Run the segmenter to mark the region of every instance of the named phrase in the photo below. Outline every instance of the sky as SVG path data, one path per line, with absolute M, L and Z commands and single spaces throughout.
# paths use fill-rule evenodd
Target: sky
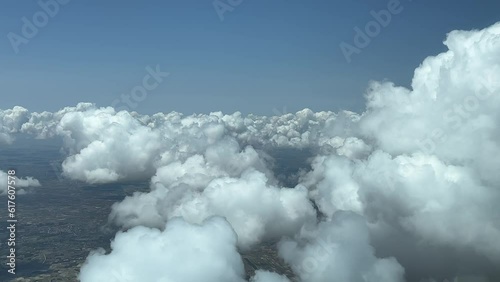
M 0 5 L 0 89 L 0 109 L 21 105 L 31 111 L 53 111 L 82 102 L 91 102 L 100 107 L 125 104 L 113 102 L 141 86 L 149 68 L 170 73 L 157 83 L 151 80 L 145 98 L 126 105 L 131 109 L 146 114 L 175 111 L 187 114 L 220 111 L 227 113 L 239 111 L 245 114 L 273 115 L 309 108 L 315 111 L 344 109 L 359 112 L 364 110 L 364 94 L 370 80 L 392 81 L 398 85 L 410 86 L 414 69 L 428 56 L 437 54 L 446 50 L 442 42 L 448 32 L 457 29 L 482 29 L 500 20 L 500 1 L 434 1 L 400 0 L 398 12 L 371 38 L 370 42 L 347 60 L 339 46 L 342 42 L 355 46 L 356 26 L 363 30 L 374 18 L 371 11 L 388 10 L 389 1 L 354 0 L 350 1 L 310 0 L 242 0 L 239 5 L 227 6 L 239 2 L 235 0 L 122 1 L 72 0 L 58 8 L 32 37 L 17 45 L 12 43 L 12 35 L 23 36 L 23 16 L 31 23 L 50 0 L 35 1 L 2 1 Z M 213 3 L 231 8 L 224 12 L 217 12 Z

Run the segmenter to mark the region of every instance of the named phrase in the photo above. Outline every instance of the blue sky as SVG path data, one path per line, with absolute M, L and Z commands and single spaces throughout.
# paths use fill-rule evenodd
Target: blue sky
M 390 1 L 352 0 L 347 1 L 317 0 L 244 0 L 231 11 L 224 13 L 222 22 L 215 10 L 212 0 L 142 1 L 122 1 L 72 0 L 61 8 L 26 44 L 18 45 L 19 53 L 15 53 L 7 35 L 11 32 L 22 36 L 23 17 L 32 20 L 35 13 L 42 10 L 37 1 L 3 1 L 0 5 L 0 83 L 0 109 L 21 105 L 32 111 L 55 110 L 81 102 L 92 102 L 100 106 L 108 106 L 123 93 L 127 94 L 136 86 L 142 84 L 143 77 L 147 74 L 146 67 L 159 65 L 161 70 L 171 74 L 132 109 L 144 113 L 178 111 L 186 114 L 215 111 L 252 113 L 270 115 L 276 113 L 272 109 L 294 111 L 307 107 L 317 111 L 347 109 L 361 112 L 364 107 L 363 93 L 369 80 L 389 80 L 408 87 L 414 70 L 426 56 L 436 54 L 445 50 L 442 42 L 447 32 L 456 29 L 484 28 L 500 20 L 500 2 L 495 0 L 487 1 L 436 1 L 400 0 L 401 12 L 392 16 L 391 20 L 359 54 L 353 54 L 351 63 L 347 62 L 339 46 L 341 42 L 353 43 L 356 25 L 362 29 L 374 18 L 369 12 L 385 9 Z

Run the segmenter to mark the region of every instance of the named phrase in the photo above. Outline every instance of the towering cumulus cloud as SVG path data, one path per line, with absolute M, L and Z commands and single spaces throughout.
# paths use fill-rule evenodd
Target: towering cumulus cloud
M 18 132 L 32 134 L 39 138 L 62 137 L 67 156 L 62 165 L 64 176 L 89 183 L 105 183 L 134 180 L 150 180 L 148 191 L 136 193 L 113 205 L 108 221 L 124 230 L 116 235 L 109 255 L 101 251 L 90 254 L 80 273 L 82 281 L 238 281 L 268 282 L 297 279 L 301 281 L 388 282 L 454 279 L 458 275 L 476 275 L 499 279 L 500 245 L 500 137 L 500 23 L 482 30 L 450 32 L 444 42 L 449 51 L 426 59 L 415 71 L 410 90 L 387 82 L 370 82 L 366 95 L 366 109 L 361 115 L 347 111 L 318 113 L 305 109 L 294 114 L 266 117 L 236 113 L 227 116 L 219 112 L 186 116 L 178 113 L 158 113 L 150 116 L 82 103 L 53 113 L 30 113 L 21 106 L 0 112 L 0 142 L 10 143 Z M 239 251 L 246 252 L 260 244 L 276 245 L 279 255 L 293 270 L 295 278 L 258 269 L 252 278 L 246 276 Z M 310 163 L 293 177 L 299 181 L 289 187 L 280 182 L 272 156 L 283 148 L 310 151 Z
M 445 42 L 450 51 L 426 59 L 416 71 L 412 84 L 413 90 L 397 87 L 390 83 L 372 83 L 367 94 L 367 109 L 359 122 L 359 134 L 373 146 L 373 150 L 367 158 L 353 159 L 335 155 L 317 157 L 313 164 L 314 170 L 303 178 L 303 184 L 310 188 L 311 194 L 324 214 L 331 218 L 338 210 L 349 210 L 365 216 L 370 223 L 375 244 L 381 253 L 396 255 L 406 268 L 412 272 L 429 264 L 425 261 L 425 257 L 436 263 L 432 249 L 442 250 L 440 256 L 443 272 L 464 263 L 473 268 L 471 262 L 484 256 L 492 263 L 490 267 L 483 265 L 467 271 L 482 272 L 491 271 L 491 266 L 500 264 L 500 209 L 497 204 L 500 197 L 500 162 L 497 156 L 500 152 L 500 23 L 480 31 L 455 31 L 450 33 Z

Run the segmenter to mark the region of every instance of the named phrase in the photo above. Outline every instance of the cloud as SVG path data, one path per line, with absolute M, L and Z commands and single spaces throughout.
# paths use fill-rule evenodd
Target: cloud
M 151 191 L 147 193 L 138 193 L 113 206 L 110 219 L 121 226 L 129 227 L 141 224 L 148 226 L 161 228 L 167 219 L 180 213 L 180 204 L 198 198 L 210 182 L 217 178 L 228 177 L 238 177 L 247 169 L 252 168 L 264 173 L 265 177 L 272 177 L 272 173 L 267 168 L 264 162 L 252 147 L 247 147 L 242 150 L 237 142 L 229 137 L 211 145 L 207 145 L 205 151 L 198 154 L 189 154 L 185 152 L 191 149 L 187 146 L 192 143 L 185 142 L 186 146 L 182 148 L 174 148 L 161 155 L 156 173 L 151 180 Z M 189 209 L 191 206 L 183 206 Z
M 41 186 L 39 181 L 38 180 L 31 177 L 21 178 L 17 178 L 16 176 L 15 182 L 15 184 L 11 186 L 15 187 L 16 193 L 16 195 L 26 194 L 24 193 L 28 192 L 24 189 L 21 188 L 37 187 Z M 8 188 L 8 177 L 9 175 L 5 172 L 0 170 L 0 195 L 6 195 L 9 189 Z
M 233 282 L 244 281 L 244 269 L 242 260 L 236 248 L 237 236 L 232 230 L 230 225 L 222 218 L 215 217 L 206 220 L 200 225 L 194 225 L 187 223 L 181 219 L 172 219 L 166 226 L 164 231 L 139 226 L 122 233 L 117 234 L 111 245 L 111 253 L 105 254 L 103 250 L 90 254 L 80 272 L 79 279 L 83 282 L 98 282 L 157 281 L 188 282 L 192 281 L 221 282 Z
M 16 133 L 20 131 L 21 127 L 24 122 L 28 121 L 28 110 L 22 107 L 17 106 L 12 109 L 0 110 L 0 143 L 11 144 L 15 138 L 12 135 L 12 133 Z
M 393 155 L 418 152 L 434 155 L 444 161 L 457 164 L 467 164 L 481 173 L 481 179 L 498 183 L 500 176 L 493 171 L 500 166 L 500 160 L 490 156 L 500 154 L 500 114 L 497 109 L 500 104 L 500 83 L 498 79 L 500 72 L 499 38 L 500 34 L 500 22 L 481 31 L 454 31 L 450 33 L 444 43 L 449 48 L 447 52 L 425 59 L 421 66 L 416 69 L 412 82 L 412 90 L 395 86 L 391 83 L 372 83 L 367 95 L 367 110 L 360 121 L 361 134 L 368 138 L 373 139 L 380 149 Z
M 312 162 L 313 170 L 302 177 L 302 184 L 310 189 L 310 194 L 326 217 L 331 218 L 339 211 L 348 210 L 363 216 L 369 221 L 370 232 L 378 252 L 395 254 L 409 272 L 428 275 L 437 274 L 436 269 L 426 263 L 409 257 L 432 257 L 436 249 L 446 253 L 440 263 L 446 277 L 452 277 L 457 265 L 463 271 L 485 271 L 500 262 L 500 250 L 497 246 L 500 233 L 500 211 L 496 204 L 500 198 L 499 178 L 500 161 L 494 157 L 500 153 L 500 85 L 496 78 L 500 76 L 500 23 L 479 31 L 455 31 L 450 33 L 445 42 L 450 51 L 426 59 L 415 71 L 411 89 L 396 86 L 389 82 L 372 82 L 367 93 L 367 107 L 359 121 L 357 138 L 364 140 L 365 146 L 356 154 L 346 154 L 339 150 L 319 156 Z M 479 266 L 472 260 L 484 261 L 485 257 L 488 261 Z M 398 244 L 399 252 L 388 240 Z
M 247 248 L 263 240 L 277 239 L 286 234 L 294 234 L 306 222 L 312 220 L 316 217 L 315 211 L 309 201 L 306 189 L 302 188 L 293 189 L 276 187 L 270 184 L 266 174 L 249 165 L 253 163 L 239 162 L 246 170 L 229 165 L 225 162 L 215 165 L 220 160 L 220 156 L 215 157 L 208 153 L 207 161 L 201 156 L 197 155 L 190 158 L 183 163 L 176 162 L 159 169 L 157 173 L 152 180 L 152 191 L 148 193 L 136 193 L 120 203 L 113 205 L 110 219 L 117 224 L 126 227 L 141 225 L 160 227 L 171 218 L 180 216 L 190 222 L 199 223 L 213 215 L 223 216 L 230 222 L 238 236 L 238 246 Z M 249 155 L 256 156 L 254 150 L 247 149 L 235 155 L 232 160 L 244 159 L 249 161 Z
M 159 133 L 144 126 L 127 112 L 114 113 L 108 109 L 98 110 L 92 109 L 86 111 L 68 112 L 61 119 L 57 127 L 57 133 L 63 136 L 66 147 L 71 155 L 62 163 L 63 175 L 72 179 L 84 181 L 91 183 L 103 183 L 119 181 L 141 179 L 150 176 L 154 173 L 154 160 L 160 154 L 161 140 Z
M 453 245 L 459 248 L 471 247 L 494 260 L 499 261 L 500 250 L 497 245 L 500 228 L 498 223 L 499 211 L 494 204 L 500 195 L 497 190 L 481 183 L 477 174 L 470 168 L 445 164 L 436 157 L 418 153 L 411 156 L 403 155 L 393 158 L 383 151 L 376 151 L 365 161 L 354 161 L 338 156 L 316 159 L 315 170 L 304 178 L 305 183 L 314 189 L 312 194 L 322 212 L 330 218 L 339 210 L 349 210 L 363 215 L 375 224 L 389 224 L 406 231 L 406 237 L 411 234 L 427 241 L 442 245 Z
M 376 282 L 380 281 L 391 282 L 404 281 L 404 268 L 393 258 L 378 258 L 374 256 L 375 250 L 369 243 L 370 238 L 367 226 L 361 216 L 346 212 L 337 212 L 331 220 L 320 222 L 316 228 L 303 229 L 301 233 L 294 239 L 286 239 L 281 242 L 279 248 L 280 255 L 291 265 L 295 273 L 299 275 L 301 281 L 308 282 L 346 281 L 359 282 Z
M 80 103 L 74 107 L 66 107 L 56 112 L 29 113 L 26 109 L 20 107 L 0 112 L 3 119 L 0 135 L 4 142 L 12 142 L 12 133 L 22 132 L 33 135 L 37 138 L 62 138 L 67 156 L 62 165 L 63 175 L 70 179 L 93 183 L 105 183 L 134 180 L 145 180 L 154 175 L 156 169 L 173 161 L 183 161 L 196 154 L 210 154 L 208 147 L 231 139 L 242 147 L 251 146 L 255 148 L 306 148 L 344 150 L 346 154 L 355 154 L 368 148 L 361 139 L 350 136 L 359 116 L 351 112 L 323 112 L 315 113 L 307 108 L 296 113 L 270 117 L 253 115 L 243 116 L 239 113 L 224 115 L 219 112 L 186 116 L 175 112 L 166 114 L 158 113 L 150 116 L 124 111 L 116 112 L 112 107 L 98 108 L 90 103 Z M 228 165 L 240 161 L 226 158 Z M 262 152 L 258 153 L 265 159 Z M 346 142 L 354 143 L 348 146 Z
M 260 270 L 256 271 L 255 276 L 251 278 L 250 282 L 289 282 L 290 280 L 285 276 L 270 272 Z

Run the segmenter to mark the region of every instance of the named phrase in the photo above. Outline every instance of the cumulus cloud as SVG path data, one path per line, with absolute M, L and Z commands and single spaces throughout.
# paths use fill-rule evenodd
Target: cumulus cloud
M 12 134 L 20 131 L 23 123 L 27 122 L 29 114 L 28 110 L 19 106 L 17 106 L 12 109 L 0 110 L 0 144 L 3 143 L 9 144 L 13 142 L 14 138 Z
M 16 176 L 14 185 L 11 185 L 16 188 L 16 195 L 25 194 L 27 191 L 21 188 L 37 187 L 41 186 L 40 182 L 38 180 L 31 177 L 21 178 L 17 178 Z M 8 173 L 0 170 L 0 195 L 6 195 L 8 191 Z
M 12 133 L 22 132 L 33 135 L 37 138 L 62 138 L 67 156 L 62 165 L 63 175 L 71 179 L 94 183 L 104 183 L 133 180 L 145 180 L 154 175 L 157 168 L 174 161 L 183 161 L 196 154 L 210 154 L 206 151 L 209 146 L 217 144 L 222 147 L 227 140 L 233 140 L 242 147 L 249 146 L 255 148 L 268 149 L 284 147 L 293 148 L 313 148 L 324 151 L 340 150 L 347 154 L 361 154 L 367 147 L 362 140 L 352 136 L 352 130 L 359 119 L 359 115 L 346 111 L 338 113 L 328 112 L 315 113 L 307 108 L 296 113 L 270 117 L 253 115 L 243 116 L 239 112 L 229 115 L 225 115 L 219 112 L 186 116 L 175 112 L 166 114 L 158 113 L 150 116 L 124 111 L 117 112 L 111 107 L 99 108 L 90 103 L 80 103 L 74 107 L 66 107 L 56 112 L 29 113 L 25 108 L 18 107 L 0 112 L 0 142 L 12 142 Z M 229 166 L 241 160 L 226 158 Z M 265 158 L 260 151 L 261 158 Z
M 361 216 L 346 212 L 337 212 L 330 221 L 320 222 L 316 228 L 303 229 L 301 233 L 295 238 L 282 241 L 279 248 L 280 254 L 285 259 L 304 282 L 350 281 L 355 282 L 393 282 L 404 281 L 404 268 L 393 258 L 377 258 L 374 254 L 375 250 L 369 243 L 370 238 L 367 226 Z
M 500 182 L 499 175 L 493 171 L 500 166 L 500 160 L 490 157 L 500 153 L 500 114 L 498 110 L 500 103 L 500 56 L 499 51 L 500 22 L 481 31 L 455 31 L 450 33 L 444 43 L 450 50 L 434 57 L 428 57 L 416 71 L 412 83 L 413 90 L 395 86 L 390 83 L 372 83 L 367 95 L 367 110 L 360 121 L 362 134 L 375 140 L 380 149 L 391 154 L 409 154 L 419 151 L 436 156 L 444 161 L 460 164 L 467 164 L 481 172 L 481 178 L 486 181 Z
M 114 205 L 110 218 L 120 226 L 129 227 L 140 224 L 148 226 L 162 228 L 167 218 L 187 213 L 181 209 L 192 209 L 202 215 L 203 211 L 197 211 L 194 203 L 181 207 L 181 203 L 187 203 L 199 198 L 204 190 L 210 182 L 217 178 L 228 177 L 238 177 L 249 168 L 262 172 L 267 177 L 272 177 L 272 173 L 267 168 L 264 162 L 252 147 L 247 147 L 242 150 L 237 142 L 230 138 L 226 138 L 214 144 L 206 146 L 205 152 L 192 155 L 185 153 L 188 149 L 173 149 L 161 154 L 160 165 L 151 180 L 151 191 L 147 193 L 137 193 L 118 204 Z M 195 205 L 201 206 L 201 202 Z
M 334 113 L 312 113 L 309 109 L 283 119 L 253 116 L 243 117 L 239 114 L 225 115 L 214 113 L 207 115 L 184 116 L 178 113 L 163 114 L 159 113 L 152 116 L 142 116 L 136 113 L 118 112 L 111 108 L 98 108 L 88 103 L 81 103 L 74 107 L 68 107 L 54 113 L 31 113 L 30 118 L 24 124 L 17 126 L 21 132 L 32 134 L 39 138 L 62 137 L 68 157 L 63 164 L 63 174 L 69 178 L 94 183 L 102 183 L 135 179 L 147 179 L 153 175 L 156 168 L 174 161 L 182 161 L 195 154 L 211 154 L 206 150 L 209 146 L 232 139 L 243 145 L 256 144 L 260 146 L 275 144 L 299 147 L 315 144 L 310 132 L 314 132 L 315 138 L 319 138 L 322 125 L 328 119 L 334 118 Z M 241 160 L 226 158 L 228 165 L 233 165 Z M 273 126 L 274 121 L 281 125 Z M 220 148 L 225 144 L 219 144 Z M 221 152 L 220 157 L 224 157 Z
M 359 138 L 365 140 L 366 145 L 354 158 L 337 150 L 334 154 L 318 156 L 313 162 L 313 170 L 302 178 L 302 184 L 310 188 L 310 194 L 324 215 L 330 218 L 338 211 L 347 210 L 365 216 L 369 221 L 372 235 L 382 253 L 397 252 L 386 240 L 391 237 L 404 250 L 423 248 L 429 258 L 433 247 L 445 251 L 449 254 L 441 263 L 443 267 L 464 260 L 469 262 L 468 271 L 483 271 L 472 266 L 472 258 L 482 261 L 485 256 L 493 264 L 500 262 L 499 236 L 500 232 L 500 210 L 496 204 L 500 198 L 499 185 L 500 161 L 495 156 L 500 153 L 500 83 L 500 23 L 479 31 L 455 31 L 450 33 L 445 42 L 450 51 L 426 59 L 415 72 L 411 90 L 388 82 L 371 84 L 367 94 L 367 109 L 358 122 Z M 421 262 L 414 261 L 404 267 L 412 270 L 419 268 L 422 276 Z M 408 254 L 399 253 L 398 258 L 408 263 L 416 252 Z M 457 251 L 466 258 L 454 257 Z M 430 266 L 425 274 L 430 275 Z
M 278 239 L 285 235 L 293 234 L 302 227 L 304 223 L 315 218 L 316 214 L 308 199 L 306 189 L 302 188 L 293 189 L 276 187 L 269 184 L 265 175 L 261 172 L 251 169 L 242 173 L 241 177 L 237 178 L 227 177 L 215 178 L 200 190 L 186 183 L 194 178 L 175 186 L 166 187 L 156 182 L 157 187 L 151 193 L 137 193 L 118 204 L 114 205 L 110 216 L 111 220 L 120 225 L 127 227 L 141 225 L 161 227 L 169 218 L 181 216 L 189 222 L 198 223 L 213 215 L 223 216 L 230 222 L 238 236 L 238 246 L 247 248 L 264 240 Z M 208 176 L 204 175 L 199 176 L 202 182 Z M 172 170 L 166 170 L 168 174 Z
M 82 282 L 95 282 L 158 281 L 187 282 L 196 281 L 219 282 L 233 282 L 244 281 L 244 269 L 242 260 L 236 248 L 237 237 L 229 225 L 223 218 L 209 218 L 200 225 L 193 225 L 185 222 L 181 219 L 173 219 L 166 226 L 164 231 L 139 226 L 122 233 L 117 234 L 111 245 L 111 253 L 105 254 L 103 250 L 92 253 L 82 267 L 79 278 Z
M 107 114 L 102 111 L 98 114 L 96 110 L 81 112 L 71 112 L 64 115 L 58 126 L 58 132 L 64 136 L 64 140 L 71 154 L 62 164 L 64 175 L 74 179 L 85 181 L 91 183 L 104 183 L 124 180 L 139 179 L 146 175 L 152 175 L 154 171 L 153 163 L 160 152 L 161 140 L 159 133 L 151 130 L 140 123 L 127 112 L 120 112 L 115 115 Z
M 496 188 L 486 186 L 479 181 L 477 173 L 466 167 L 445 164 L 436 157 L 417 153 L 411 156 L 403 155 L 394 158 L 385 152 L 377 151 L 365 161 L 354 161 L 338 156 L 333 156 L 316 160 L 315 170 L 305 177 L 305 183 L 314 187 L 311 194 L 317 202 L 321 212 L 330 218 L 339 210 L 349 210 L 365 216 L 372 224 L 373 232 L 383 232 L 375 236 L 384 237 L 392 229 L 399 230 L 399 236 L 414 236 L 418 239 L 435 245 L 450 246 L 464 250 L 471 248 L 497 262 L 499 261 L 498 239 L 500 235 L 500 212 L 496 204 L 500 196 Z

